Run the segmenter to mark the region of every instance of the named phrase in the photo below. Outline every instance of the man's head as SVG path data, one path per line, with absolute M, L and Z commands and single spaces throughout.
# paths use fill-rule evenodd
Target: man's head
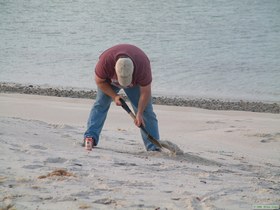
M 115 66 L 115 70 L 117 75 L 118 81 L 121 86 L 126 87 L 130 85 L 132 81 L 133 71 L 134 71 L 134 67 L 133 63 L 131 59 L 127 57 L 123 57 L 118 59 Z

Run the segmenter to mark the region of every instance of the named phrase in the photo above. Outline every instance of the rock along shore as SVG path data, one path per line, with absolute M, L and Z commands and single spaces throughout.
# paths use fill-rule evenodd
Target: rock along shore
M 214 110 L 236 110 L 241 111 L 262 112 L 280 114 L 280 104 L 276 103 L 254 102 L 241 100 L 239 101 L 228 101 L 216 99 L 192 99 L 177 97 L 169 97 L 160 96 L 156 97 L 153 97 L 153 104 L 163 105 L 178 106 L 193 107 Z M 96 91 L 92 90 L 81 90 L 73 88 L 60 88 L 46 87 L 34 85 L 25 85 L 13 83 L 0 83 L 0 92 L 9 93 L 14 93 L 29 94 L 50 96 L 63 97 L 79 98 L 96 99 Z

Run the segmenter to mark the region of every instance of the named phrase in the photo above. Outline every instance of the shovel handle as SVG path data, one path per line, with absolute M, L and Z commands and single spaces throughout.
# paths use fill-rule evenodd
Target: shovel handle
M 127 111 L 128 115 L 129 114 L 132 112 L 130 108 L 128 106 L 124 100 L 124 99 L 121 98 L 119 99 L 122 105 L 122 108 Z
M 122 108 L 126 111 L 127 111 L 127 112 L 132 118 L 134 121 L 136 118 L 136 117 L 129 107 L 128 106 L 124 100 L 125 99 L 120 98 L 121 104 L 122 104 Z M 141 126 L 142 128 L 142 125 Z
M 147 135 L 151 142 L 161 148 L 162 148 L 162 146 L 155 138 L 151 136 L 142 124 L 141 124 L 140 128 L 141 128 L 143 132 Z M 125 99 L 120 98 L 120 101 L 122 105 L 122 108 L 127 111 L 127 112 L 132 118 L 134 121 L 136 118 L 136 117 L 129 107 L 128 106 L 124 100 Z
M 136 118 L 136 117 L 129 107 L 128 106 L 124 100 L 125 99 L 120 98 L 121 104 L 122 104 L 122 108 L 126 111 L 127 111 L 127 112 L 132 118 L 134 121 Z M 141 124 L 141 129 L 143 127 Z

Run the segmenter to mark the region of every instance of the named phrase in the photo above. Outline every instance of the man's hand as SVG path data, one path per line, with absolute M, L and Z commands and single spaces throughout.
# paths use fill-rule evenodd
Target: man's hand
M 142 124 L 145 128 L 145 125 L 144 120 L 142 114 L 137 113 L 136 116 L 136 118 L 134 122 L 136 126 L 140 127 Z
M 151 100 L 151 84 L 150 84 L 146 86 L 140 86 L 140 96 L 138 104 L 138 110 L 136 115 L 135 124 L 136 126 L 140 127 L 142 124 L 145 128 L 145 125 L 143 117 L 143 113 L 149 100 Z
M 116 95 L 114 98 L 114 101 L 117 106 L 121 106 L 122 104 L 120 100 L 121 96 L 120 95 Z

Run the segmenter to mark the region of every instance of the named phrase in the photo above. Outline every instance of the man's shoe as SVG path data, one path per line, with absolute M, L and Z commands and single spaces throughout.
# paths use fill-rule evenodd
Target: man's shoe
M 86 141 L 91 141 L 92 143 L 92 147 L 93 149 L 96 145 L 96 144 L 95 140 L 91 137 L 87 137 L 85 138 L 84 139 L 82 145 L 82 147 L 85 147 L 86 145 Z

